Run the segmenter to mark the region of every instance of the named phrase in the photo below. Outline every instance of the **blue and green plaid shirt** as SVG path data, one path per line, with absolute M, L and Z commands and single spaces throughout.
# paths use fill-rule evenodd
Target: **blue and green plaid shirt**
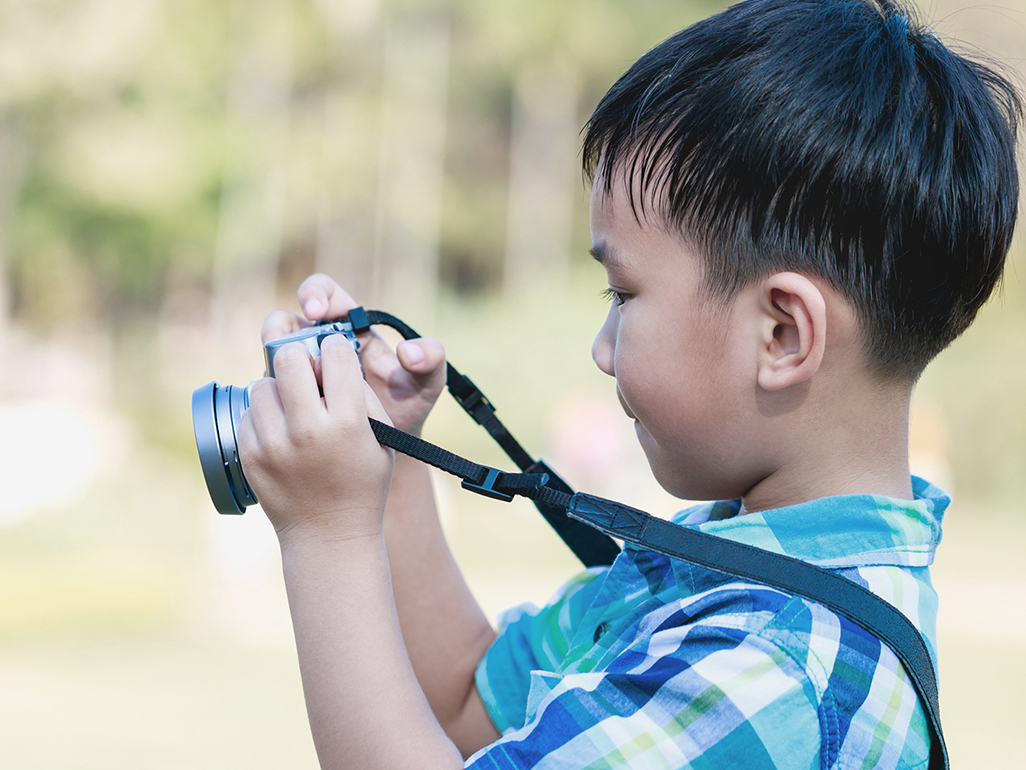
M 483 768 L 745 768 L 926 768 L 929 755 L 928 723 L 911 684 L 894 654 L 860 627 L 808 600 L 629 546 L 610 567 L 586 571 L 561 588 L 545 608 L 522 607 L 505 614 L 501 634 L 477 668 L 476 685 L 503 738 L 469 758 L 467 767 Z M 703 531 L 799 558 L 837 571 L 900 608 L 924 634 L 934 660 L 937 598 L 928 575 L 949 498 L 942 490 L 913 477 L 914 502 L 874 496 L 840 496 L 738 517 L 738 502 L 704 504 L 680 513 L 674 519 Z

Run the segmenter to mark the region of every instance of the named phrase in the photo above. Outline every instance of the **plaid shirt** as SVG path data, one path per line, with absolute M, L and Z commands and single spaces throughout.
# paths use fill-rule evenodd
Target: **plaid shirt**
M 814 602 L 628 546 L 611 567 L 588 570 L 564 585 L 545 608 L 520 607 L 505 614 L 501 634 L 479 665 L 475 682 L 502 738 L 467 760 L 471 768 L 718 768 L 925 768 L 930 754 L 927 721 L 912 686 L 895 655 L 861 628 Z M 785 508 L 737 516 L 738 502 L 704 504 L 680 513 L 674 520 L 711 533 L 832 568 L 900 608 L 924 634 L 934 661 L 937 599 L 928 575 L 949 498 L 938 488 L 913 477 L 914 502 L 867 495 L 832 497 Z

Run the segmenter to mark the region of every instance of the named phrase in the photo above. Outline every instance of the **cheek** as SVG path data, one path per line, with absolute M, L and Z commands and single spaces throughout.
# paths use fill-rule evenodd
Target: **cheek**
M 708 425 L 719 421 L 724 403 L 729 401 L 732 389 L 731 378 L 726 375 L 727 361 L 709 340 L 701 336 L 652 334 L 641 340 L 625 340 L 622 335 L 616 350 L 615 361 L 618 387 L 634 414 L 658 443 L 675 444 L 675 438 L 705 432 Z
M 614 354 L 614 365 L 617 387 L 621 396 L 636 418 L 647 424 L 655 418 L 664 407 L 668 396 L 665 379 L 667 373 L 664 365 L 654 358 L 658 351 L 620 336 Z

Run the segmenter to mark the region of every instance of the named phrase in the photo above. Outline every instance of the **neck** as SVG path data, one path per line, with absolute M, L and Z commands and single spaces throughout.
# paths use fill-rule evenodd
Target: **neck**
M 847 390 L 843 398 L 824 398 L 825 403 L 844 403 L 845 409 L 818 410 L 813 402 L 800 416 L 793 415 L 786 425 L 774 426 L 775 445 L 796 447 L 791 456 L 782 458 L 770 464 L 770 471 L 743 495 L 743 512 L 749 512 L 772 509 L 829 496 L 856 494 L 871 494 L 903 499 L 913 499 L 908 457 L 908 431 L 911 388 L 897 385 Z

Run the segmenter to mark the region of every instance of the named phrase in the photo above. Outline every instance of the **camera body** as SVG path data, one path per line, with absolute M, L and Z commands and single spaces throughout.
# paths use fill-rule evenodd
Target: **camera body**
M 321 324 L 306 328 L 266 343 L 264 347 L 265 367 L 266 376 L 274 377 L 273 361 L 276 354 L 282 347 L 294 342 L 299 342 L 305 345 L 313 358 L 320 356 L 320 347 L 324 339 L 335 334 L 344 334 L 358 353 L 360 346 L 351 322 L 341 320 Z
M 208 490 L 216 510 L 222 514 L 243 514 L 247 506 L 258 502 L 245 477 L 238 452 L 237 433 L 242 414 L 249 406 L 249 388 L 229 385 L 222 387 L 215 381 L 198 388 L 193 392 L 192 403 L 194 430 L 201 465 Z M 296 342 L 304 344 L 312 357 L 319 357 L 322 341 L 332 335 L 343 334 L 358 353 L 360 347 L 351 321 L 338 320 L 309 327 L 264 344 L 265 376 L 274 377 L 274 357 L 283 346 Z

